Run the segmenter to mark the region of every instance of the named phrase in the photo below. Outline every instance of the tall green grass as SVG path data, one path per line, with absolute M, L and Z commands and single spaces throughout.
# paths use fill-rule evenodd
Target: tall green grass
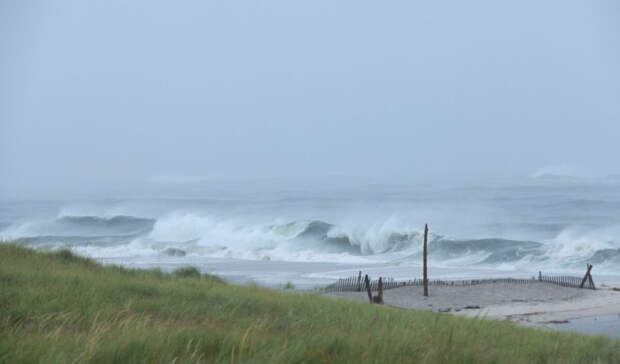
M 411 311 L 322 296 L 315 293 L 300 293 L 229 284 L 216 277 L 202 274 L 188 267 L 168 275 L 159 270 L 135 270 L 112 266 L 104 267 L 89 259 L 78 257 L 67 251 L 43 253 L 9 244 L 0 244 L 0 362 L 13 363 L 125 362 L 210 363 L 222 362 L 240 363 L 521 363 L 620 362 L 620 341 L 607 338 L 538 330 L 490 320 L 467 318 L 429 312 Z

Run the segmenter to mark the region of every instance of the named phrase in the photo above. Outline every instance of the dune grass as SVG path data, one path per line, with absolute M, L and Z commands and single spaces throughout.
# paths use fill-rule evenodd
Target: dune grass
M 0 362 L 13 363 L 43 362 L 48 363 L 95 362 L 254 363 L 521 363 L 620 362 L 620 340 L 560 332 L 551 332 L 516 326 L 510 323 L 401 309 L 321 296 L 315 293 L 300 293 L 229 284 L 216 277 L 204 275 L 192 268 L 184 268 L 171 274 L 155 270 L 135 270 L 112 266 L 104 267 L 89 259 L 78 257 L 67 251 L 43 253 L 10 244 L 0 244 Z

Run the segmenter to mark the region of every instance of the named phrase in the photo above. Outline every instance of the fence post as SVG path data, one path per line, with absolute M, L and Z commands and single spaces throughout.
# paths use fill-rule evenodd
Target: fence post
M 383 304 L 383 292 L 382 277 L 379 277 L 378 286 L 378 296 L 377 303 Z
M 591 289 L 596 290 L 596 288 L 591 275 L 590 273 L 589 277 L 589 281 Z
M 587 271 L 580 285 L 580 288 L 583 288 L 585 283 L 588 278 L 589 276 L 591 281 L 591 279 L 590 272 L 592 268 L 592 265 L 588 264 L 587 265 Z
M 423 250 L 423 268 L 424 290 L 424 296 L 428 296 L 428 285 L 427 266 L 427 248 L 428 230 L 428 226 L 429 225 L 425 224 Z
M 370 304 L 371 302 L 372 304 L 372 296 L 369 279 L 368 275 L 366 273 L 365 278 L 365 283 L 368 296 Z

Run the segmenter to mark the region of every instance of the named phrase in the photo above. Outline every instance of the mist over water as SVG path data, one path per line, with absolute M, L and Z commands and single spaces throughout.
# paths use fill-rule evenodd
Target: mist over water
M 178 266 L 198 263 L 208 270 L 211 262 L 230 262 L 228 272 L 219 265 L 218 272 L 224 276 L 237 270 L 235 261 L 257 262 L 256 272 L 241 273 L 248 279 L 260 278 L 273 283 L 282 279 L 276 271 L 267 280 L 264 265 L 286 263 L 326 263 L 328 268 L 321 268 L 327 272 L 345 264 L 350 269 L 380 265 L 386 273 L 402 266 L 418 266 L 421 259 L 422 233 L 425 222 L 430 224 L 429 263 L 437 269 L 472 271 L 486 268 L 488 274 L 520 274 L 533 271 L 581 273 L 586 263 L 594 263 L 597 273 L 620 277 L 620 185 L 601 181 L 560 183 L 537 179 L 485 186 L 451 187 L 388 185 L 353 185 L 349 188 L 338 186 L 328 188 L 282 187 L 270 191 L 222 192 L 219 198 L 203 194 L 188 198 L 132 198 L 112 200 L 61 201 L 46 203 L 16 202 L 2 209 L 0 235 L 2 239 L 44 249 L 70 248 L 76 252 L 108 262 L 127 265 Z M 187 187 L 199 188 L 200 181 L 186 186 L 172 186 L 185 196 Z M 302 271 L 292 280 L 305 278 Z
M 68 248 L 106 263 L 169 269 L 190 264 L 229 278 L 271 284 L 290 280 L 305 285 L 321 284 L 361 269 L 380 275 L 411 279 L 419 276 L 421 230 L 430 224 L 431 273 L 436 277 L 529 275 L 541 270 L 582 274 L 586 261 L 595 265 L 594 274 L 620 276 L 620 172 L 617 159 L 620 154 L 620 27 L 617 1 L 482 1 L 444 4 L 439 2 L 296 2 L 277 0 L 263 3 L 190 1 L 181 5 L 149 0 L 90 2 L 81 1 L 29 2 L 8 0 L 0 9 L 0 238 L 43 249 Z

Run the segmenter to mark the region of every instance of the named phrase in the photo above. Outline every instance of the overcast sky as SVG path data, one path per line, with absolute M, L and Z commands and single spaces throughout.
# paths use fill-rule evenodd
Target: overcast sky
M 202 177 L 243 179 L 342 175 L 405 179 L 527 176 L 543 170 L 589 175 L 620 173 L 620 6 L 618 1 L 474 1 L 452 2 L 410 1 L 367 2 L 363 1 L 35 1 L 7 0 L 0 2 L 0 196 L 19 196 L 87 185 L 105 186 L 145 181 Z

